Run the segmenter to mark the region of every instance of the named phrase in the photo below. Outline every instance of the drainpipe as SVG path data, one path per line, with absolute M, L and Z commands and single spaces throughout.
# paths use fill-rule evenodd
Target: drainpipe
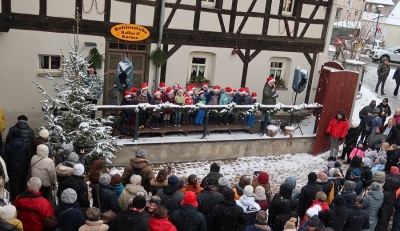
M 158 39 L 157 48 L 161 48 L 162 39 L 163 33 L 164 20 L 165 10 L 165 0 L 161 0 L 160 20 L 159 23 L 159 35 Z M 156 67 L 155 77 L 154 80 L 154 84 L 153 88 L 156 89 L 158 88 L 159 82 L 160 81 L 161 65 L 160 67 Z

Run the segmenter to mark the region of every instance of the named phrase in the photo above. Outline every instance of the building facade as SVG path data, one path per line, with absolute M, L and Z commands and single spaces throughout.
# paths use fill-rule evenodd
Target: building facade
M 60 74 L 60 53 L 67 53 L 75 32 L 79 29 L 79 42 L 86 49 L 82 52 L 86 55 L 92 47 L 96 47 L 106 60 L 100 73 L 104 73 L 105 88 L 102 102 L 107 103 L 108 91 L 115 81 L 118 62 L 125 56 L 133 62 L 134 70 L 134 86 L 139 87 L 142 82 L 148 82 L 151 89 L 157 82 L 164 82 L 169 86 L 178 83 L 183 86 L 189 80 L 191 75 L 203 75 L 211 81 L 211 85 L 229 86 L 237 89 L 244 85 L 258 93 L 259 102 L 262 97 L 261 93 L 267 77 L 272 74 L 286 81 L 286 88 L 282 89 L 278 102 L 291 105 L 294 93 L 291 87 L 295 68 L 299 66 L 309 71 L 309 80 L 306 90 L 297 97 L 297 103 L 304 102 L 313 103 L 319 76 L 318 72 L 327 55 L 330 35 L 337 6 L 333 0 L 200 0 L 166 0 L 163 8 L 161 0 L 1 0 L 0 19 L 0 64 L 2 84 L 0 86 L 0 103 L 9 119 L 8 126 L 12 125 L 19 114 L 26 114 L 35 126 L 39 124 L 42 117 L 40 101 L 42 97 L 35 90 L 32 80 L 41 84 L 47 89 L 52 89 L 52 83 L 44 78 L 44 70 L 56 76 Z M 110 32 L 111 27 L 121 23 L 137 24 L 146 27 L 150 32 L 150 38 L 139 42 L 126 42 L 113 37 Z M 167 64 L 161 67 L 160 74 L 156 76 L 156 66 L 148 59 L 151 52 L 155 49 L 161 37 L 161 47 L 168 55 Z M 160 38 L 160 18 L 164 18 L 162 23 L 163 31 Z

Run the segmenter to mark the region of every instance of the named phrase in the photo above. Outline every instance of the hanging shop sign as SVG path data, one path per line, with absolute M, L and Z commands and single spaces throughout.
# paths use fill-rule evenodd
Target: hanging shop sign
M 149 30 L 142 26 L 137 25 L 133 24 L 120 24 L 113 26 L 110 31 L 113 36 L 117 38 L 125 41 L 129 41 L 133 42 L 140 41 L 147 39 L 150 35 L 150 34 Z

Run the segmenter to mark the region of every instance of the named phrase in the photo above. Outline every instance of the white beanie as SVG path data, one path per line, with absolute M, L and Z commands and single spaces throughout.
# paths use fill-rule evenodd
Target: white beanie
M 47 145 L 43 144 L 41 144 L 37 146 L 37 150 L 36 151 L 37 155 L 44 157 L 48 157 L 49 151 L 49 147 L 48 149 Z
M 0 218 L 4 220 L 7 220 L 14 219 L 14 217 L 16 213 L 16 207 L 12 205 L 6 205 L 2 207 L 0 207 Z
M 75 190 L 71 188 L 68 188 L 64 190 L 61 195 L 61 201 L 67 204 L 71 204 L 75 203 L 77 199 L 77 195 Z
M 41 131 L 40 129 L 39 136 L 45 139 L 47 139 L 49 136 L 49 131 L 46 129 L 42 129 Z
M 100 185 L 104 185 L 106 186 L 110 185 L 111 180 L 111 176 L 107 173 L 104 173 L 100 176 L 99 181 Z
M 254 188 L 250 185 L 249 185 L 245 186 L 245 187 L 243 191 L 243 195 L 247 196 L 248 197 L 253 197 Z
M 82 176 L 84 172 L 85 169 L 84 166 L 80 163 L 76 164 L 75 164 L 73 168 L 73 174 L 77 176 Z

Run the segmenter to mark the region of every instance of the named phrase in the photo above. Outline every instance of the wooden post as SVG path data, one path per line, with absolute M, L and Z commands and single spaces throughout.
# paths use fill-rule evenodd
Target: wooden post
M 39 5 L 40 3 L 39 11 L 39 15 L 46 16 L 47 14 L 47 0 L 40 0 Z
M 136 113 L 135 117 L 136 115 L 134 130 L 134 141 L 138 141 L 138 137 L 139 121 L 139 116 L 141 109 L 139 109 Z
M 317 54 L 315 53 L 314 52 L 313 57 L 310 72 L 309 80 L 308 81 L 306 95 L 305 99 L 305 103 L 308 104 L 309 102 L 310 95 L 313 81 L 314 74 L 315 70 Z
M 205 110 L 205 117 L 204 122 L 203 137 L 201 138 L 205 139 L 207 137 L 208 131 L 209 114 L 209 110 Z
M 250 49 L 246 49 L 245 52 L 244 60 L 243 61 L 243 65 L 242 76 L 241 85 L 239 85 L 243 87 L 246 86 L 246 82 L 247 78 L 248 68 L 250 53 Z

